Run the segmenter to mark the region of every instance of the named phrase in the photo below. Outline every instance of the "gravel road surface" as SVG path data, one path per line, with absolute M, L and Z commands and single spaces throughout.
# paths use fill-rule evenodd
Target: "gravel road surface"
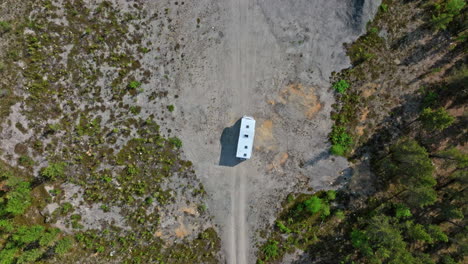
M 179 96 L 172 102 L 176 107 L 173 120 L 168 124 L 183 141 L 186 158 L 193 161 L 197 174 L 201 179 L 210 197 L 207 205 L 212 214 L 221 234 L 223 245 L 223 254 L 227 263 L 255 263 L 255 243 L 259 237 L 257 231 L 272 223 L 283 199 L 292 191 L 308 191 L 338 188 L 346 177 L 348 165 L 345 159 L 329 156 L 327 137 L 332 125 L 329 116 L 334 99 L 328 82 L 331 72 L 350 66 L 343 47 L 343 43 L 352 41 L 365 31 L 365 24 L 375 13 L 380 1 L 354 0 L 228 0 L 213 1 L 204 0 L 185 3 L 175 36 L 184 40 L 184 56 L 174 79 Z M 236 161 L 234 152 L 237 140 L 238 120 L 244 115 L 253 116 L 257 121 L 257 126 L 252 159 L 242 162 Z

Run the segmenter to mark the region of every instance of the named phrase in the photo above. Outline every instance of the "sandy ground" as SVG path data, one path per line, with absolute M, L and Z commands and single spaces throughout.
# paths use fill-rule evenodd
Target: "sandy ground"
M 283 0 L 233 0 L 186 2 L 183 15 L 194 19 L 181 20 L 176 35 L 185 41 L 184 57 L 174 78 L 178 95 L 172 102 L 176 105 L 175 120 L 167 123 L 184 142 L 183 149 L 187 158 L 194 163 L 197 174 L 201 179 L 210 197 L 208 205 L 220 230 L 227 263 L 255 263 L 254 249 L 259 229 L 274 221 L 274 215 L 280 207 L 280 202 L 290 191 L 310 191 L 320 189 L 338 188 L 337 178 L 347 171 L 348 164 L 344 159 L 329 156 L 327 138 L 331 125 L 329 115 L 334 98 L 327 81 L 331 73 L 350 65 L 341 44 L 352 41 L 364 32 L 366 23 L 375 12 L 380 1 L 348 0 L 287 1 Z M 244 114 L 256 117 L 257 127 L 253 159 L 243 162 L 234 160 L 234 152 L 236 141 L 236 123 Z

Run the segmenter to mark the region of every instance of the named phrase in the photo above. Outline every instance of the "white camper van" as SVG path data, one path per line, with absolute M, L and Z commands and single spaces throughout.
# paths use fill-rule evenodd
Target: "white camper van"
M 238 143 L 237 148 L 236 157 L 240 159 L 250 159 L 252 153 L 254 137 L 255 133 L 255 121 L 252 117 L 246 116 L 244 116 L 241 121 L 239 138 L 238 139 Z

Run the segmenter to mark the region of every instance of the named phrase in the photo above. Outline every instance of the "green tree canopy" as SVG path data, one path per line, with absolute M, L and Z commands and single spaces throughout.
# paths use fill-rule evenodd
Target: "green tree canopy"
M 388 155 L 378 163 L 379 170 L 379 174 L 386 176 L 389 179 L 395 179 L 402 189 L 407 189 L 403 196 L 408 205 L 416 207 L 422 207 L 433 203 L 436 199 L 437 195 L 433 188 L 436 184 L 436 181 L 433 175 L 434 168 L 427 152 L 427 151 L 414 140 L 410 139 L 403 139 L 391 147 Z
M 402 184 L 408 186 L 435 185 L 436 182 L 432 174 L 433 174 L 434 168 L 426 150 L 413 139 L 403 139 L 396 144 L 391 146 L 389 155 L 387 156 L 379 162 L 379 172 L 389 178 L 394 178 Z
M 351 239 L 353 246 L 360 250 L 360 252 L 364 254 L 370 263 L 402 263 L 414 263 L 414 258 L 411 253 L 407 250 L 406 245 L 401 234 L 401 231 L 398 226 L 393 224 L 393 219 L 385 215 L 376 215 L 366 222 L 366 227 L 362 230 L 354 230 L 351 234 Z
M 450 126 L 455 120 L 455 118 L 448 113 L 443 107 L 434 110 L 430 108 L 425 108 L 422 112 L 420 116 L 420 119 L 425 129 L 430 131 L 437 130 L 441 131 Z

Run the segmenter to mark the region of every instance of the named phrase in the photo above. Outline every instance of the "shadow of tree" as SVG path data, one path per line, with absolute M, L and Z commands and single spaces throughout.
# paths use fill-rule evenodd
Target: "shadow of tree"
M 316 165 L 319 161 L 328 159 L 330 157 L 330 153 L 328 149 L 323 151 L 310 160 L 305 163 L 305 166 L 312 166 Z

